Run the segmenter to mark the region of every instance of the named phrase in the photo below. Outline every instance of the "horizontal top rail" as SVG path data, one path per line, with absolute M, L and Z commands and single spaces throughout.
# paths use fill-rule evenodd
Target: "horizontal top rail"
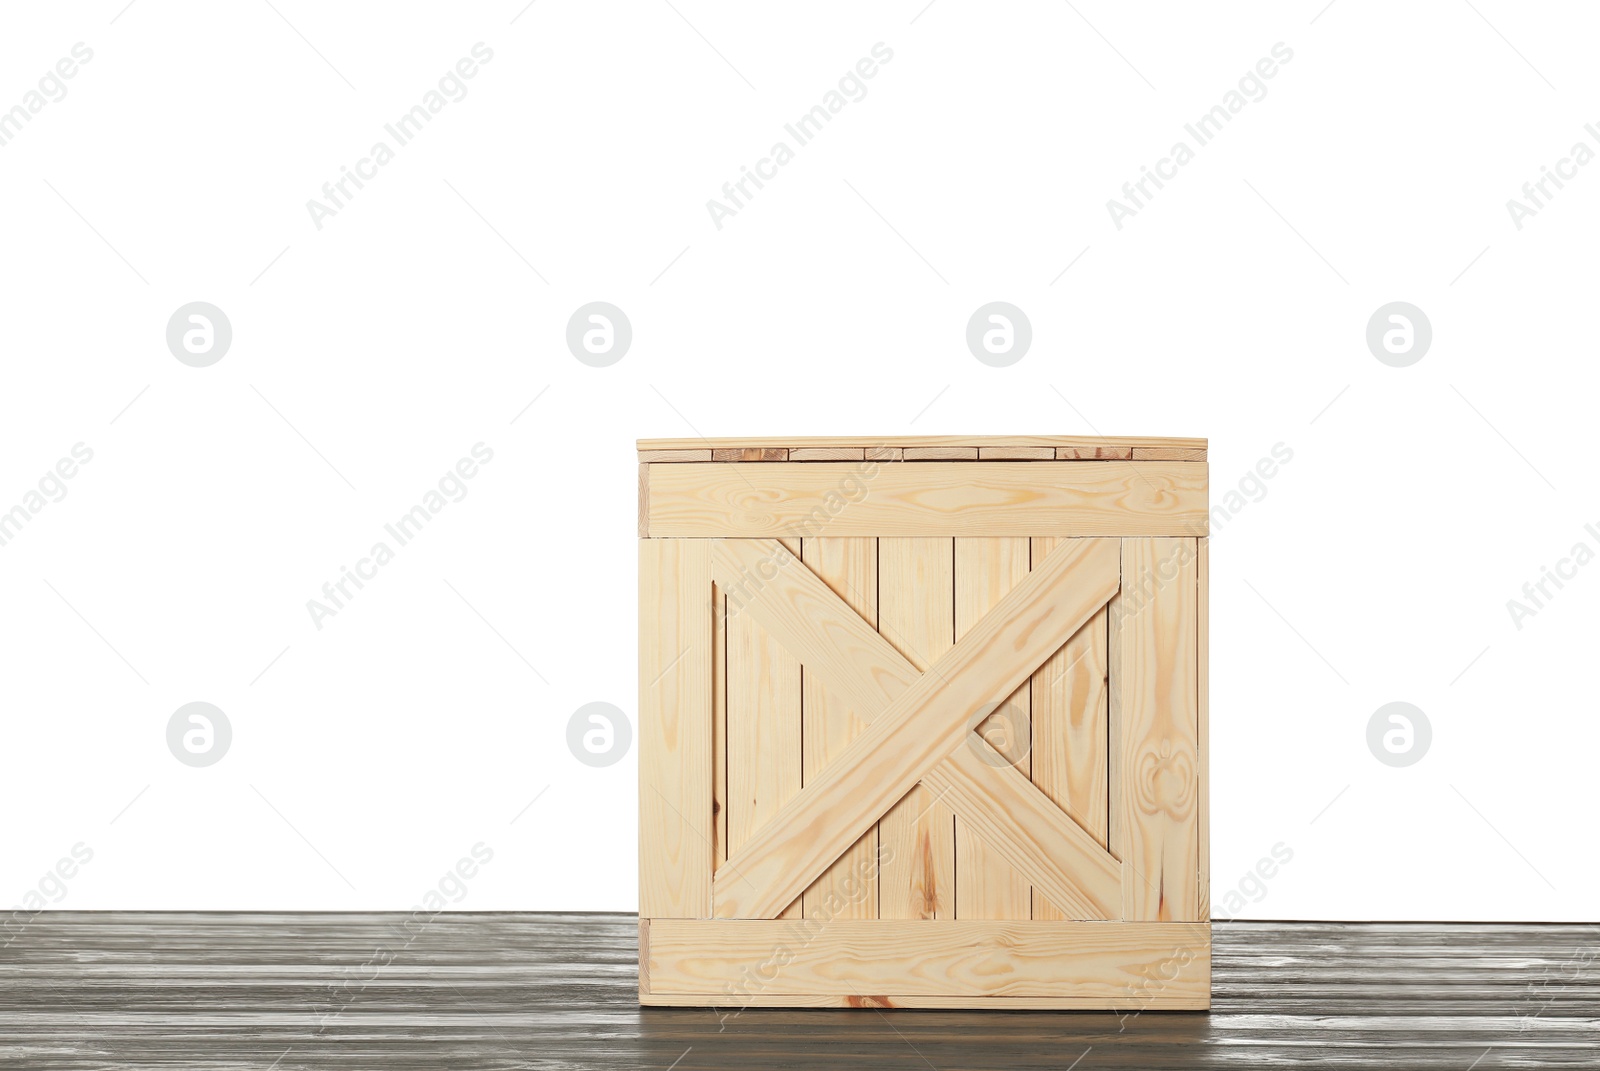
M 1123 436 L 1101 437 L 1067 436 L 967 435 L 959 436 L 864 436 L 717 438 L 655 438 L 636 441 L 641 463 L 712 461 L 818 461 L 863 460 L 908 461 L 939 460 L 1122 460 L 1205 461 L 1208 442 L 1205 438 Z

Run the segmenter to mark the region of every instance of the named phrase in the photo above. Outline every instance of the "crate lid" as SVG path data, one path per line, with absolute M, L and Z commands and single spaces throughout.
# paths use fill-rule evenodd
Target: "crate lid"
M 904 460 L 1136 460 L 1206 461 L 1206 438 L 1127 436 L 983 435 L 925 436 L 873 436 L 682 438 L 638 439 L 640 462 L 745 461 L 815 461 L 863 459 Z

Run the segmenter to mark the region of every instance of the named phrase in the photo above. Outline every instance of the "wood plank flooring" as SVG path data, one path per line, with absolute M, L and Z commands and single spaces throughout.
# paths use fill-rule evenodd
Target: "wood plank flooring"
M 407 931 L 403 914 L 131 913 L 44 913 L 0 936 L 0 1067 L 42 1071 L 93 1069 L 370 1069 L 374 1071 L 620 1069 L 777 1071 L 869 1067 L 877 1071 L 1227 1067 L 1600 1068 L 1600 925 L 1217 923 L 1214 929 L 1214 1009 L 1210 1014 L 891 1011 L 640 1009 L 635 1002 L 637 922 L 631 915 L 448 913 Z

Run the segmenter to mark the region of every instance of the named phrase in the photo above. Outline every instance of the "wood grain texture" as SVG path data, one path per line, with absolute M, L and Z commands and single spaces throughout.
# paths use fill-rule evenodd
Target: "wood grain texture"
M 774 1007 L 719 1010 L 640 1007 L 636 969 L 640 925 L 632 915 L 444 912 L 420 927 L 404 913 L 49 912 L 36 915 L 0 954 L 0 1066 L 31 1071 L 107 1071 L 112 1068 L 257 1071 L 517 1071 L 583 1068 L 589 1071 L 771 1071 L 926 1070 L 968 1068 L 1061 1071 L 1082 1055 L 1076 1070 L 1200 1071 L 1323 1066 L 1365 1071 L 1530 1068 L 1593 1069 L 1600 1044 L 1600 925 L 1215 922 L 1212 934 L 1212 1010 L 1208 1015 L 1085 1011 L 995 1015 L 991 1009 L 1037 1007 L 1045 998 L 946 998 L 875 994 L 859 998 L 767 997 Z M 864 1010 L 824 1015 L 796 1009 L 829 1004 Z M 393 956 L 387 967 L 370 967 L 379 948 Z
M 646 539 L 639 543 L 639 706 L 640 914 L 646 917 L 702 918 L 710 914 L 712 880 L 711 659 L 712 608 L 709 546 L 702 541 Z
M 1132 460 L 1203 461 L 1207 461 L 1207 452 L 1205 448 L 1168 447 L 1164 446 L 1135 446 L 1132 450 Z
M 1133 446 L 1059 446 L 1055 448 L 1056 458 L 1062 460 L 1133 460 Z
M 648 916 L 638 929 L 640 999 L 668 1006 L 706 1004 L 708 992 L 663 982 L 663 971 L 743 990 L 745 1005 L 1025 1009 L 1106 1007 L 1088 940 L 1136 943 L 1139 927 L 1209 927 L 1205 644 L 1207 476 L 1203 442 L 1023 441 L 703 443 L 713 459 L 641 464 L 642 542 L 693 545 L 704 596 L 705 802 L 701 807 L 710 890 L 698 909 Z M 729 961 L 714 945 L 748 934 L 801 942 L 775 976 L 805 977 L 788 992 L 746 948 Z M 1150 984 L 1131 1014 L 1206 999 L 1156 977 L 1165 961 L 1123 957 L 1118 967 Z M 1079 958 L 1045 991 L 1027 990 L 1033 965 L 1061 966 L 1069 944 Z M 934 944 L 900 949 L 883 927 L 917 926 Z M 966 944 L 929 927 L 993 927 Z M 877 933 L 882 950 L 841 938 L 851 926 Z M 701 933 L 663 960 L 665 932 Z M 659 854 L 641 799 L 641 853 Z M 1050 927 L 1083 928 L 1077 938 L 1052 949 Z M 641 905 L 651 877 L 641 856 Z M 662 642 L 654 663 L 671 669 Z M 641 746 L 641 795 L 649 758 Z
M 878 914 L 877 827 L 871 827 L 803 893 L 803 914 L 808 918 L 876 918 Z M 868 626 L 875 626 L 877 618 L 877 548 L 875 539 L 805 539 L 802 548 L 802 564 Z M 803 755 L 805 780 L 815 779 L 868 724 L 868 716 L 852 709 L 851 701 L 837 692 L 821 674 L 803 667 L 804 726 Z
M 903 449 L 903 461 L 935 461 L 944 460 L 957 461 L 978 459 L 978 448 L 973 446 L 908 446 Z
M 725 622 L 728 637 L 726 701 L 727 719 L 728 846 L 730 859 L 777 816 L 785 804 L 798 795 L 802 787 L 802 663 L 781 642 L 769 634 L 751 614 L 734 611 Z M 798 899 L 784 907 L 777 918 L 800 918 L 801 904 Z M 786 552 L 799 558 L 798 540 L 781 544 Z
M 1108 751 L 1107 774 L 1107 837 L 1112 851 L 1120 857 L 1125 850 L 1125 808 L 1123 804 L 1123 764 L 1121 760 L 1124 739 L 1123 626 L 1127 605 L 1126 590 L 1121 586 L 1105 607 L 1107 627 L 1107 730 Z
M 1207 529 L 1206 465 L 1193 462 L 1135 462 L 1090 465 L 1074 462 L 925 462 L 897 464 L 868 462 L 683 463 L 649 466 L 649 531 L 657 537 L 914 536 L 989 536 L 1206 535 Z
M 868 721 L 891 700 L 900 696 L 919 676 L 918 670 L 846 600 L 777 541 L 767 540 L 710 540 L 712 576 L 728 591 L 732 612 L 750 616 L 816 675 L 828 690 Z
M 983 460 L 1053 460 L 1057 457 L 1056 448 L 1049 446 L 986 446 L 978 448 L 978 459 Z
M 1034 785 L 982 741 L 974 739 L 970 747 L 959 747 L 924 780 L 1001 862 L 1008 863 L 1072 919 L 1104 920 L 1121 918 L 1123 867 Z
M 1030 919 L 1032 891 L 1028 882 L 958 814 L 956 820 L 956 919 Z M 955 635 L 958 640 L 972 628 L 1029 572 L 1031 548 L 1027 538 L 960 538 L 955 540 Z M 1030 691 L 1026 683 L 1007 697 L 995 696 L 986 707 L 994 711 L 976 725 L 976 732 L 1026 778 L 1031 767 Z
M 1197 578 L 1197 803 L 1197 918 L 1210 920 L 1209 756 L 1209 699 L 1208 694 L 1209 638 L 1209 538 L 1199 538 L 1198 542 Z
M 1107 721 L 1108 675 L 1106 611 L 1098 612 L 1034 678 L 1035 759 L 1032 779 L 1102 845 L 1108 845 L 1108 740 Z
M 715 462 L 779 462 L 788 460 L 788 449 L 781 447 L 742 447 L 740 448 L 714 448 L 711 452 L 711 460 Z
M 879 875 L 880 917 L 888 919 L 954 919 L 955 907 L 955 819 L 952 811 L 927 788 L 917 784 L 891 806 L 878 823 L 880 846 L 885 852 Z M 880 625 L 882 636 L 916 671 L 924 671 L 954 645 L 953 591 L 954 585 L 953 541 L 949 539 L 879 539 Z M 903 687 L 888 673 L 877 671 L 874 683 L 887 681 L 898 697 L 915 682 L 908 676 Z
M 727 859 L 729 853 L 728 822 L 727 658 L 728 648 L 727 613 L 727 597 L 724 589 L 716 581 L 713 568 L 712 600 L 713 604 L 711 661 L 712 689 L 713 835 L 713 871 Z
M 697 1008 L 722 1016 L 742 1015 L 758 1009 L 805 1008 L 932 1010 L 965 1011 L 982 1018 L 998 1011 L 1056 1012 L 1078 1014 L 1101 1011 L 1111 1018 L 1110 1033 L 1116 1033 L 1116 1018 L 1133 1016 L 1146 1011 L 1157 1013 L 1207 1010 L 1184 1001 L 1164 1003 L 1159 994 L 1150 998 L 1142 1005 L 1129 1004 L 1121 1010 L 1110 1008 L 1107 1002 L 1093 997 L 944 996 L 919 993 L 853 994 L 845 995 L 767 994 L 739 1003 L 700 994 L 678 994 L 655 992 L 642 1005 L 661 1008 Z M 975 1066 L 988 1067 L 991 1053 L 971 1057 Z M 1040 1064 L 1049 1071 L 1060 1071 L 1061 1065 Z M 970 1027 L 975 1032 L 980 1022 L 974 1021 Z
M 799 448 L 852 447 L 896 449 L 910 447 L 1049 447 L 1081 450 L 1151 448 L 1207 449 L 1207 440 L 1203 438 L 1140 436 L 1003 435 L 908 436 L 825 436 L 638 439 L 636 446 L 639 451 L 714 448 Z
M 1113 852 L 1123 861 L 1123 917 L 1141 921 L 1198 921 L 1198 701 L 1197 646 L 1198 551 L 1195 539 L 1128 539 L 1123 541 L 1123 585 L 1119 598 L 1120 738 L 1113 759 L 1120 771 L 1119 795 L 1111 805 L 1123 818 Z
M 638 988 L 641 1004 L 648 1004 L 652 988 L 649 975 L 650 952 L 649 932 L 651 920 L 641 916 L 638 920 Z
M 788 460 L 795 461 L 859 461 L 865 459 L 866 447 L 854 446 L 856 447 L 822 447 L 789 449 Z
M 760 1005 L 763 996 L 814 995 L 842 999 L 884 993 L 950 998 L 1031 997 L 1053 999 L 1057 1007 L 1131 1009 L 1139 1005 L 1171 1009 L 1205 1009 L 1210 1003 L 1210 924 L 1102 924 L 1083 922 L 1016 922 L 977 920 L 840 920 L 808 927 L 761 921 L 656 920 L 651 924 L 649 970 L 652 994 L 697 994 L 714 1006 Z
M 1118 584 L 1118 548 L 1112 540 L 1072 540 L 1058 548 L 996 605 L 993 611 L 871 722 L 838 759 L 734 855 L 713 883 L 714 914 L 723 918 L 769 918 L 801 892 L 873 822 L 964 741 L 967 716 L 994 695 L 1012 693 L 1112 595 Z
M 1113 919 L 1121 913 L 1120 868 L 1114 859 L 1020 772 L 974 738 L 967 747 L 958 747 L 922 779 L 922 788 L 970 827 L 973 840 L 991 851 L 986 860 L 1002 871 L 1014 867 L 1025 889 L 1030 881 L 1078 919 Z M 712 542 L 712 577 L 735 593 L 741 609 L 803 663 L 806 679 L 843 698 L 869 722 L 919 680 L 919 670 L 902 656 L 849 605 L 773 540 L 718 540 Z M 939 904 L 927 894 L 939 888 L 936 869 L 910 869 L 906 911 L 933 911 L 936 918 Z M 879 887 L 900 888 L 892 849 L 877 873 Z M 917 836 L 932 837 L 951 825 L 943 820 Z M 829 772 L 825 765 L 807 772 L 808 783 Z M 927 548 L 942 561 L 945 547 Z M 912 858 L 925 861 L 929 853 L 924 847 Z M 931 621 L 949 620 L 941 612 L 930 615 Z M 935 606 L 950 606 L 941 598 Z
M 1103 848 L 1109 845 L 1107 609 L 1101 609 L 1032 677 L 1031 688 L 1033 742 L 1030 771 L 1033 782 Z M 1069 916 L 1035 889 L 1031 917 L 1044 921 L 1066 920 Z M 1042 560 L 1059 541 L 1048 536 L 1032 540 L 1033 559 Z
M 686 449 L 639 450 L 638 457 L 641 464 L 712 461 L 713 451 L 709 448 L 684 448 Z

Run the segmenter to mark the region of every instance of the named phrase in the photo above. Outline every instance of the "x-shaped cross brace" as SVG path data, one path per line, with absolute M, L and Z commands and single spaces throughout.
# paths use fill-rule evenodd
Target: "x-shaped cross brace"
M 870 725 L 717 870 L 712 884 L 714 917 L 774 919 L 916 783 L 926 785 L 1053 904 L 1077 919 L 1121 919 L 1121 863 L 979 736 L 968 739 L 970 717 L 986 705 L 1011 694 L 1117 592 L 1120 582 L 1119 540 L 1111 538 L 1067 539 L 924 673 L 915 667 L 777 540 L 713 540 L 712 576 L 729 598 L 730 612 L 747 613 Z

